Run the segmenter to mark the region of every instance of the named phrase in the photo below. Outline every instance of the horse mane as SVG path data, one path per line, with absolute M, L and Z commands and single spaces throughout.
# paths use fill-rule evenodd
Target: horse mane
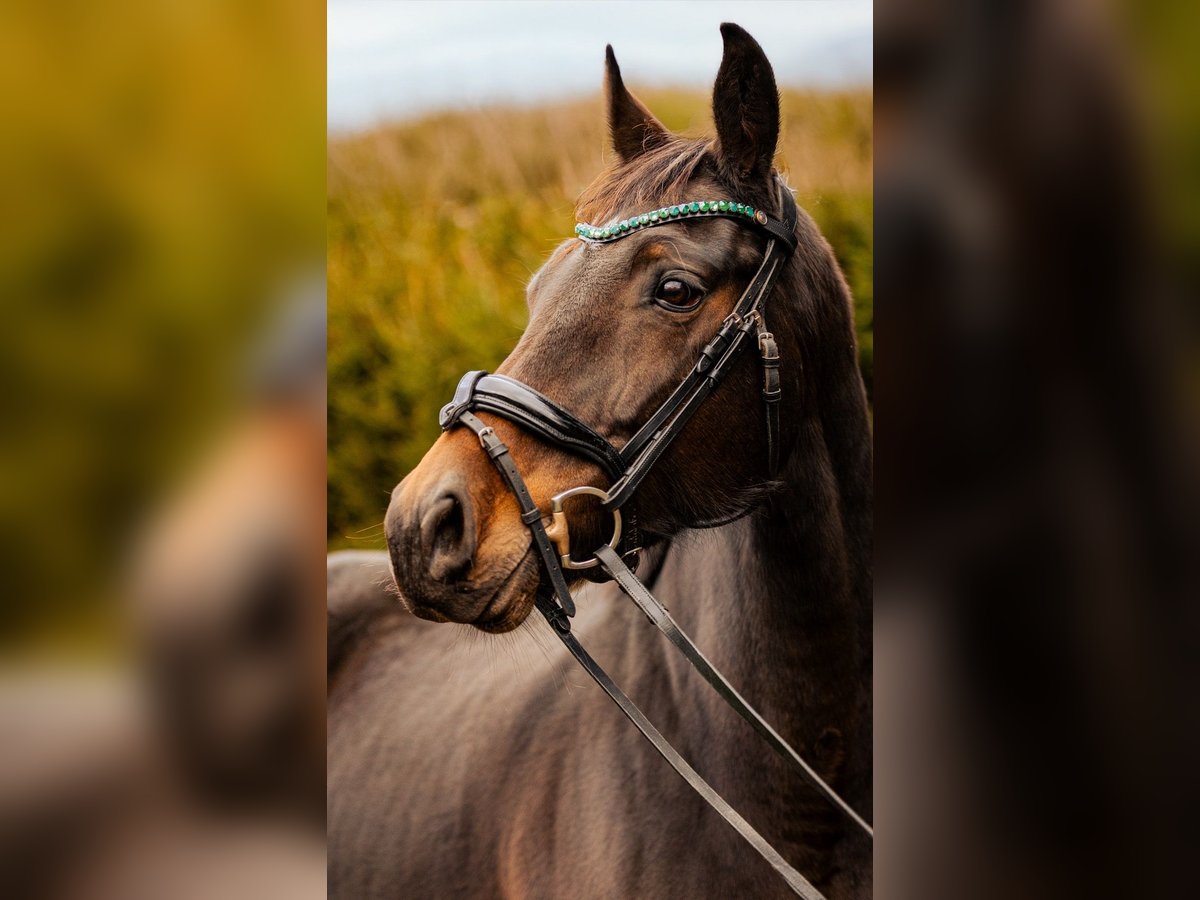
M 697 176 L 704 174 L 721 183 L 729 195 L 778 214 L 778 202 L 773 185 L 779 171 L 773 168 L 769 179 L 762 185 L 745 185 L 735 188 L 727 183 L 717 159 L 716 139 L 690 138 L 672 135 L 628 161 L 617 159 L 584 189 L 576 204 L 577 220 L 599 224 L 607 222 L 622 212 L 644 211 L 654 207 L 699 199 L 687 187 Z
M 576 210 L 579 220 L 600 223 L 615 217 L 619 211 L 646 208 L 695 199 L 685 195 L 686 188 L 706 161 L 712 159 L 713 141 L 672 136 L 662 143 L 652 147 L 629 161 L 619 161 L 601 173 L 584 191 L 578 201 Z

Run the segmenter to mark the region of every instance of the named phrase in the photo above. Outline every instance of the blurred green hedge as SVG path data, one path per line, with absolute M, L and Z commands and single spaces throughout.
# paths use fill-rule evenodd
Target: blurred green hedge
M 5 133 L 0 142 L 4 236 L 0 249 L 0 562 L 5 577 L 0 610 L 0 650 L 27 659 L 108 658 L 128 640 L 125 603 L 133 538 L 162 501 L 206 454 L 246 392 L 248 357 L 291 279 L 320 266 L 324 228 L 326 18 L 323 7 L 286 0 L 249 4 L 116 1 L 105 3 L 7 3 L 0 7 L 0 61 Z
M 438 434 L 437 414 L 464 370 L 495 367 L 514 345 L 525 325 L 524 284 L 554 246 L 572 232 L 574 199 L 604 166 L 605 130 L 601 101 L 597 99 L 531 109 L 492 108 L 472 112 L 446 113 L 330 141 L 328 166 L 329 474 L 328 538 L 331 548 L 381 546 L 381 523 L 391 489 L 418 461 Z M 870 93 L 784 93 L 779 165 L 830 241 L 853 289 L 862 367 L 870 391 L 872 367 L 872 134 Z M 668 127 L 690 135 L 710 132 L 709 98 L 701 93 L 647 92 L 642 97 Z

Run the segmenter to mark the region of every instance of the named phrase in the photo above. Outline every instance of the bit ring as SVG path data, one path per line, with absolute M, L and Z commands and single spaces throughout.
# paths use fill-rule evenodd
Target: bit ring
M 589 569 L 599 565 L 599 559 L 594 556 L 589 560 L 580 562 L 572 559 L 570 555 L 570 544 L 569 523 L 563 507 L 564 501 L 572 497 L 582 495 L 595 496 L 605 503 L 609 498 L 608 493 L 598 488 L 590 486 L 579 486 L 559 493 L 551 498 L 551 525 L 546 528 L 546 533 L 560 554 L 560 563 L 564 569 L 577 570 Z M 607 545 L 615 550 L 622 536 L 622 521 L 619 509 L 612 509 L 614 531 Z

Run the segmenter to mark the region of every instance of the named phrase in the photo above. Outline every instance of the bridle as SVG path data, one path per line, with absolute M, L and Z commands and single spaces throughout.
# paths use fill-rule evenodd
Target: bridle
M 536 605 L 568 650 L 674 769 L 774 867 L 796 894 L 811 900 L 823 900 L 822 895 L 697 774 L 576 640 L 569 621 L 576 611 L 563 570 L 599 567 L 613 579 L 713 687 L 763 738 L 871 837 L 874 831 L 756 712 L 704 656 L 633 573 L 640 549 L 634 514 L 623 524 L 622 510 L 632 513 L 631 500 L 644 478 L 699 407 L 723 379 L 755 333 L 763 377 L 762 397 L 766 412 L 769 473 L 775 474 L 779 461 L 780 357 L 775 339 L 766 327 L 764 306 L 779 275 L 796 248 L 797 207 L 789 190 L 777 181 L 782 221 L 746 204 L 729 200 L 697 201 L 665 207 L 602 226 L 579 223 L 575 231 L 581 241 L 602 246 L 648 228 L 701 218 L 729 218 L 766 234 L 767 242 L 760 266 L 713 338 L 705 345 L 691 371 L 620 450 L 563 407 L 518 380 L 477 370 L 464 375 L 438 420 L 445 431 L 461 425 L 473 431 L 517 501 L 547 577 L 539 587 Z M 607 491 L 591 486 L 574 487 L 551 497 L 551 527 L 547 529 L 506 444 L 474 412 L 489 412 L 523 428 L 545 442 L 594 462 L 612 482 Z M 580 562 L 571 557 L 565 500 L 583 494 L 596 496 L 613 517 L 613 533 L 608 543 L 597 549 L 592 559 Z
M 705 345 L 691 371 L 650 417 L 620 449 L 554 401 L 515 379 L 475 370 L 463 376 L 450 403 L 441 410 L 439 420 L 443 431 L 462 425 L 473 431 L 516 499 L 547 577 L 538 588 L 536 605 L 568 650 L 675 770 L 769 862 L 797 894 L 810 900 L 823 900 L 822 895 L 773 848 L 697 774 L 576 640 L 569 621 L 576 611 L 563 571 L 598 567 L 618 584 L 735 711 L 872 838 L 873 830 L 736 691 L 681 630 L 663 606 L 634 575 L 640 548 L 636 517 L 631 502 L 641 482 L 755 337 L 763 379 L 762 398 L 766 412 L 768 468 L 773 477 L 779 465 L 780 360 L 777 343 L 766 326 L 764 307 L 774 285 L 798 244 L 794 234 L 799 212 L 788 188 L 776 181 L 782 221 L 745 203 L 726 200 L 691 202 L 665 207 L 600 226 L 578 224 L 577 238 L 591 245 L 608 244 L 648 228 L 705 218 L 728 218 L 765 234 L 768 240 L 758 269 L 713 338 Z M 475 413 L 482 411 L 507 419 L 547 443 L 594 462 L 612 482 L 607 491 L 591 486 L 574 487 L 551 497 L 551 526 L 547 528 L 506 445 Z M 613 536 L 585 562 L 572 558 L 565 500 L 581 495 L 596 496 L 613 517 Z

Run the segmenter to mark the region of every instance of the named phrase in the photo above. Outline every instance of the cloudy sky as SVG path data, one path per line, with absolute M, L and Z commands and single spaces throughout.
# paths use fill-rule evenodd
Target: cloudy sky
M 863 0 L 804 0 L 792 2 L 701 0 L 575 0 L 564 2 L 471 0 L 467 2 L 386 2 L 382 0 L 330 0 L 328 7 L 328 122 L 331 130 L 342 132 L 366 127 L 380 120 L 410 117 L 430 110 L 498 102 L 533 102 L 593 93 L 601 86 L 604 45 L 612 42 L 627 82 L 634 86 L 710 86 L 721 58 L 720 22 L 735 21 L 754 35 L 769 56 L 782 86 L 829 86 L 870 83 L 872 71 L 872 7 Z

